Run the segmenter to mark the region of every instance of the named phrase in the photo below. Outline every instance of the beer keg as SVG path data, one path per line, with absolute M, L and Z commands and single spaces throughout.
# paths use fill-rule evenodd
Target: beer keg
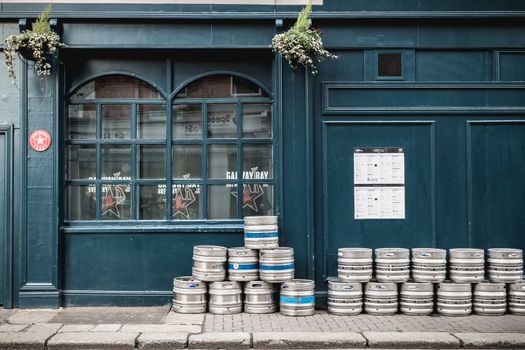
M 372 249 L 366 248 L 338 248 L 338 279 L 342 282 L 367 282 L 371 280 L 373 271 L 372 266 L 373 259 L 372 258 Z
M 260 250 L 259 255 L 259 274 L 261 280 L 272 283 L 282 283 L 293 279 L 295 270 L 294 267 L 294 252 L 293 248 L 283 247 L 272 249 L 273 250 Z
M 262 281 L 250 281 L 245 284 L 244 289 L 244 310 L 246 313 L 259 314 L 271 313 L 276 312 L 278 291 L 276 285 Z
M 472 296 L 471 285 L 468 283 L 455 283 L 448 281 L 438 284 L 437 297 L 437 310 L 439 314 L 446 316 L 466 316 L 472 313 Z
M 258 251 L 242 247 L 228 248 L 228 279 L 232 281 L 251 281 L 258 280 L 259 276 L 258 261 Z
M 403 314 L 420 316 L 429 315 L 433 312 L 434 306 L 434 294 L 433 285 L 428 282 L 406 282 L 401 285 L 400 294 L 400 310 Z
M 449 249 L 449 259 L 450 279 L 457 283 L 477 283 L 484 280 L 484 269 L 485 265 L 484 256 L 484 251 L 481 249 L 463 248 Z
M 476 314 L 483 315 L 501 315 L 505 314 L 507 306 L 506 300 L 507 296 L 506 286 L 505 283 L 498 283 L 482 282 L 474 285 L 473 302 L 473 309 Z
M 516 283 L 509 284 L 508 293 L 508 307 L 510 312 L 515 315 L 520 315 L 525 316 L 525 281 L 521 281 Z
M 199 245 L 193 247 L 193 265 L 192 274 L 193 278 L 202 281 L 210 282 L 217 281 L 223 281 L 226 276 L 226 271 L 225 264 L 227 260 L 227 248 L 219 246 L 207 245 Z
M 282 284 L 280 291 L 280 313 L 286 316 L 309 316 L 314 314 L 315 308 L 315 285 L 314 281 L 305 279 L 293 279 Z
M 205 282 L 199 281 L 192 278 L 192 276 L 183 276 L 181 277 L 176 277 L 173 282 L 173 310 L 178 313 L 185 313 L 189 314 L 202 313 L 206 313 L 207 301 L 207 287 Z
M 279 237 L 277 220 L 277 216 L 246 216 L 244 219 L 244 243 L 246 248 L 255 249 L 269 249 L 276 248 L 280 245 L 278 243 Z
M 374 315 L 392 315 L 398 312 L 398 287 L 396 283 L 390 282 L 367 282 L 364 295 L 365 299 L 364 306 L 366 313 Z
M 427 282 L 436 283 L 443 282 L 446 278 L 446 250 L 433 248 L 413 248 L 411 252 L 412 274 L 412 278 L 417 282 Z
M 363 292 L 361 283 L 351 282 L 345 282 L 337 280 L 328 280 L 328 312 L 337 315 L 356 315 L 361 313 L 363 308 Z
M 376 265 L 375 276 L 378 282 L 407 282 L 410 276 L 410 253 L 408 249 L 404 248 L 379 248 L 375 250 L 375 261 Z
M 214 282 L 209 285 L 209 293 L 210 297 L 209 302 L 209 313 L 214 314 L 222 315 L 229 314 L 234 314 L 242 312 L 242 301 L 241 296 L 242 292 L 240 283 L 235 281 L 217 281 L 219 282 Z
M 523 250 L 519 249 L 503 248 L 492 248 L 487 250 L 488 260 L 487 258 L 488 266 L 488 276 L 490 280 L 494 282 L 510 283 L 522 281 L 523 273 Z

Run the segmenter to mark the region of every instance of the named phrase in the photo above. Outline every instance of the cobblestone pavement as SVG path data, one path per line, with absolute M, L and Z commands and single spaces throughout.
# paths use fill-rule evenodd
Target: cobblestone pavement
M 289 317 L 278 314 L 267 314 L 257 315 L 244 313 L 233 315 L 218 315 L 206 314 L 204 325 L 204 332 L 266 332 L 293 331 L 332 332 L 350 331 L 357 332 L 376 331 L 419 332 L 423 331 L 442 332 L 481 332 L 494 333 L 498 332 L 517 333 L 525 333 L 525 317 L 512 315 L 498 316 L 483 316 L 473 315 L 465 317 L 423 316 L 409 316 L 400 314 L 391 316 L 374 316 L 366 314 L 355 316 L 335 316 L 323 311 L 317 311 L 314 316 L 304 317 Z

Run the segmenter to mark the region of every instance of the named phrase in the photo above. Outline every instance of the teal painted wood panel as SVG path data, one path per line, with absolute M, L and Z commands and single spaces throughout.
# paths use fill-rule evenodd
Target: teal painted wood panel
M 8 174 L 6 170 L 8 169 L 7 158 L 8 149 L 7 148 L 7 135 L 0 132 L 0 209 L 0 281 L 0 305 L 4 304 L 6 277 L 7 277 L 5 272 L 6 268 L 6 247 L 5 243 L 8 229 L 7 214 L 8 194 L 7 192 Z
M 499 80 L 504 81 L 525 81 L 525 52 L 499 52 Z

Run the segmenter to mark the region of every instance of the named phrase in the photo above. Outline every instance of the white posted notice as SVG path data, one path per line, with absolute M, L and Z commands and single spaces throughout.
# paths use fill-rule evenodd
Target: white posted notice
M 354 148 L 354 215 L 355 219 L 405 219 L 405 169 L 404 148 L 399 148 L 390 147 L 386 148 Z

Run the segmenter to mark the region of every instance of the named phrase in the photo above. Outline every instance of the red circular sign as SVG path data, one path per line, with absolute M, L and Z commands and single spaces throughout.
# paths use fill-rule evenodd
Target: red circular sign
M 34 150 L 38 152 L 42 152 L 48 150 L 51 144 L 51 140 L 52 140 L 50 135 L 47 131 L 43 130 L 36 130 L 30 135 L 29 140 L 30 147 Z

